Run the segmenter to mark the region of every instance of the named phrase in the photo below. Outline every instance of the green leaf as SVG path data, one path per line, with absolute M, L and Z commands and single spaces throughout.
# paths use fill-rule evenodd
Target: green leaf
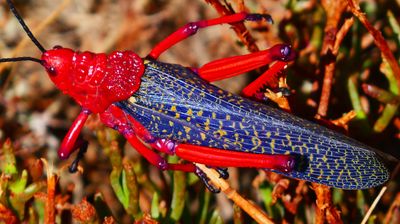
M 171 210 L 170 217 L 173 221 L 177 221 L 180 220 L 185 205 L 186 183 L 186 176 L 185 172 L 179 171 L 173 171 L 173 192 L 171 204 Z M 178 157 L 176 156 L 171 157 L 171 155 L 169 158 L 169 162 L 175 163 L 178 161 Z
M 16 165 L 16 160 L 14 154 L 14 150 L 11 142 L 8 138 L 3 145 L 2 147 L 3 157 L 0 161 L 0 170 L 6 175 L 15 176 L 18 172 Z
M 160 218 L 159 201 L 159 196 L 157 192 L 155 191 L 153 194 L 153 196 L 151 204 L 151 217 L 155 219 L 159 219 Z

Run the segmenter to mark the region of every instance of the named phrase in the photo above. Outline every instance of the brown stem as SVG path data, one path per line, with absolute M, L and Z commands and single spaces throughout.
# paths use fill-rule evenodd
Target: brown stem
M 329 102 L 332 86 L 333 79 L 335 68 L 335 62 L 331 62 L 325 65 L 325 73 L 323 81 L 322 90 L 317 114 L 321 116 L 321 117 L 325 117 L 327 115 L 328 105 L 329 107 Z
M 56 208 L 55 203 L 56 188 L 57 180 L 58 179 L 56 175 L 52 173 L 52 169 L 51 168 L 47 168 L 47 176 L 48 174 L 47 181 L 47 196 L 45 206 L 45 223 L 55 223 Z
M 322 224 L 326 222 L 329 223 L 333 223 L 338 224 L 343 223 L 340 217 L 340 213 L 339 212 L 334 206 L 332 200 L 331 192 L 330 188 L 324 185 L 319 184 L 315 183 L 312 183 L 313 189 L 315 191 L 317 199 L 316 204 L 317 205 L 316 212 L 316 218 L 315 223 L 318 224 Z
M 335 65 L 337 53 L 337 48 L 338 50 L 340 44 L 348 30 L 351 26 L 345 24 L 338 33 L 337 29 L 341 16 L 346 9 L 346 5 L 344 0 L 336 1 L 325 0 L 321 2 L 327 14 L 327 22 L 325 28 L 325 35 L 321 52 L 321 67 L 323 67 L 325 72 L 323 81 L 320 101 L 317 114 L 325 118 L 327 114 L 332 86 L 335 69 Z
M 357 114 L 356 113 L 354 110 L 352 110 L 350 111 L 341 117 L 335 120 L 331 120 L 332 123 L 336 126 L 344 128 L 347 132 L 348 128 L 348 124 L 351 120 L 355 118 Z
M 242 22 L 240 23 L 231 24 L 231 25 L 233 29 L 241 41 L 247 48 L 250 52 L 258 52 L 259 50 L 258 46 L 256 44 L 254 39 Z M 205 1 L 213 6 L 221 16 L 233 14 L 236 12 L 229 5 L 225 5 L 221 4 L 218 0 L 205 0 Z
M 347 18 L 344 23 L 338 32 L 337 31 L 336 38 L 332 52 L 333 52 L 333 54 L 337 55 L 339 50 L 340 45 L 351 27 L 354 23 L 354 19 L 352 18 Z
M 228 183 L 228 182 L 221 178 L 219 173 L 212 169 L 207 168 L 205 165 L 201 164 L 194 164 L 205 173 L 215 187 L 220 188 L 223 193 L 257 222 L 260 223 L 265 223 L 270 224 L 275 223 L 267 217 L 261 209 L 254 204 L 244 198 L 239 194 L 238 194 L 236 190 L 232 189 Z

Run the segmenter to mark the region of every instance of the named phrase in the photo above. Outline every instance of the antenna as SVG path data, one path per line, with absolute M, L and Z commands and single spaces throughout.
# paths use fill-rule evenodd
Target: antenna
M 16 57 L 14 58 L 0 58 L 0 63 L 5 62 L 9 62 L 26 61 L 31 61 L 36 62 L 41 64 L 44 62 L 40 59 L 39 59 L 31 57 Z
M 39 49 L 40 51 L 44 53 L 46 51 L 45 49 L 34 36 L 16 9 L 14 5 L 11 0 L 7 0 L 7 2 L 9 6 L 10 9 L 20 24 L 26 33 L 32 41 Z M 30 57 L 20 57 L 21 60 L 14 60 L 16 61 L 20 61 L 24 58 L 27 60 L 31 60 L 33 58 L 27 59 Z M 38 59 L 34 60 L 31 61 L 37 61 Z M 15 59 L 17 59 L 16 57 Z

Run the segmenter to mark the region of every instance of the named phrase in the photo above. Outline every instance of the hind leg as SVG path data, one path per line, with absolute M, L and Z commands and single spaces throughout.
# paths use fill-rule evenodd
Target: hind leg
M 272 23 L 272 20 L 270 16 L 266 14 L 251 14 L 242 12 L 237 14 L 228 15 L 213 19 L 194 22 L 189 23 L 179 29 L 166 38 L 154 47 L 147 57 L 147 58 L 156 59 L 160 56 L 159 55 L 174 45 L 189 37 L 193 35 L 201 28 L 205 28 L 211 26 L 228 23 L 235 23 L 245 21 L 259 21 L 264 19 Z

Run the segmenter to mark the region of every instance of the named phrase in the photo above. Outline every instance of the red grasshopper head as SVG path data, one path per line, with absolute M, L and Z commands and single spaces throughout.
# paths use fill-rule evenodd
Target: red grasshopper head
M 102 112 L 108 108 L 108 106 L 114 102 L 123 100 L 129 98 L 133 93 L 137 91 L 140 85 L 140 79 L 144 71 L 144 67 L 142 59 L 134 53 L 129 51 L 118 52 L 114 52 L 109 55 L 101 54 L 96 54 L 89 52 L 74 52 L 73 50 L 57 46 L 52 49 L 43 52 L 41 59 L 42 65 L 45 67 L 50 78 L 63 93 L 69 95 L 84 108 L 94 113 Z
M 129 51 L 120 52 L 116 51 L 107 56 L 104 54 L 96 54 L 89 52 L 75 52 L 70 49 L 57 46 L 50 50 L 45 49 L 34 36 L 14 6 L 11 0 L 7 0 L 8 5 L 20 24 L 34 44 L 42 51 L 42 55 L 41 59 L 29 57 L 1 58 L 0 62 L 9 62 L 24 61 L 28 60 L 40 63 L 45 67 L 51 79 L 60 90 L 74 98 L 86 111 L 88 110 L 93 113 L 97 113 L 105 111 L 112 103 L 129 98 L 140 87 L 140 79 L 144 71 L 144 67 L 142 59 L 134 53 Z

